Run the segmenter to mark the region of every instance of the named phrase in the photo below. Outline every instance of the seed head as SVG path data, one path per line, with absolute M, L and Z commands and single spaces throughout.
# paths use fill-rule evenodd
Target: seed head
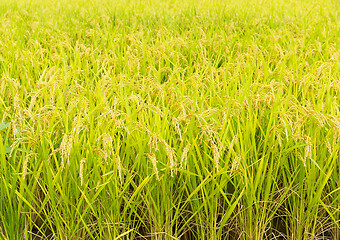
M 171 176 L 173 176 L 174 169 L 176 168 L 177 163 L 177 159 L 176 155 L 174 151 L 165 141 L 165 140 L 162 139 L 163 144 L 164 144 L 166 149 L 166 153 L 170 161 L 170 166 Z M 176 170 L 175 171 L 176 173 Z
M 181 159 L 181 169 L 183 169 L 183 165 L 184 165 L 184 169 L 186 169 L 187 163 L 187 155 L 191 146 L 191 144 L 188 144 L 183 150 L 182 156 Z
M 103 147 L 104 157 L 106 163 L 108 166 L 108 160 L 107 160 L 111 155 L 112 157 L 113 152 L 113 148 L 112 141 L 113 143 L 112 137 L 107 133 L 105 133 L 101 135 Z
M 212 149 L 214 161 L 215 166 L 217 173 L 219 170 L 219 160 L 220 156 L 218 148 L 217 148 L 216 144 L 212 144 Z
M 239 166 L 242 159 L 242 156 L 240 155 L 238 155 L 234 158 L 230 172 L 231 175 L 234 171 L 235 171 L 239 169 Z
M 83 184 L 83 173 L 84 165 L 86 161 L 86 158 L 83 158 L 80 162 L 79 177 L 80 175 L 81 187 Z
M 238 140 L 238 135 L 237 134 L 233 136 L 235 137 L 232 138 L 232 140 L 229 145 L 228 149 L 231 150 L 234 145 Z
M 60 148 L 62 160 L 61 167 L 64 168 L 64 161 L 66 158 L 69 166 L 69 161 L 70 153 L 72 149 L 73 142 L 73 138 L 72 134 L 68 135 L 69 134 L 64 134 L 61 144 L 60 143 Z
M 148 156 L 152 163 L 154 172 L 156 175 L 157 180 L 159 181 L 160 179 L 159 180 L 159 175 L 157 167 L 157 160 L 155 155 L 152 151 L 152 153 L 148 154 Z
M 121 183 L 123 182 L 122 179 L 122 172 L 121 163 L 121 159 L 119 155 L 117 153 L 115 158 L 117 166 L 119 178 Z
M 308 136 L 307 136 L 305 141 L 307 145 L 305 148 L 304 162 L 304 165 L 306 165 L 306 160 L 307 158 L 311 158 L 312 156 L 312 149 L 311 138 Z

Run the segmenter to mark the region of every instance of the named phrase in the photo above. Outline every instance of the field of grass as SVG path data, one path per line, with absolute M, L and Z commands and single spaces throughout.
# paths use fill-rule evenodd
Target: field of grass
M 0 239 L 8 240 L 25 239 L 88 239 L 213 240 L 236 239 L 245 240 L 284 239 L 295 240 L 340 239 L 340 3 L 336 0 L 225 0 L 146 0 L 0 0 Z

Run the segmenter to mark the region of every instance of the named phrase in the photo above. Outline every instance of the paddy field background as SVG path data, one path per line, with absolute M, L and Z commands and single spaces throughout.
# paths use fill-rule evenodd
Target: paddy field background
M 286 239 L 293 240 L 340 239 L 340 154 L 340 3 L 334 0 L 267 0 L 232 1 L 156 0 L 143 1 L 85 0 L 0 0 L 0 239 L 8 240 L 25 239 L 91 239 L 210 240 L 239 239 L 243 240 Z

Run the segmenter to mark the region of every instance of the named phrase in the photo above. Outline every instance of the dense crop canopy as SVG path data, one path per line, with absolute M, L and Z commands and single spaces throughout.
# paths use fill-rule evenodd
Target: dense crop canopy
M 340 170 L 340 21 L 338 1 L 324 0 L 265 0 L 235 1 L 151 0 L 147 1 L 81 0 L 70 1 L 62 0 L 0 0 L 0 239 L 153 239 L 157 240 L 184 239 L 242 239 L 246 240 L 275 239 L 340 239 L 340 197 L 339 192 Z

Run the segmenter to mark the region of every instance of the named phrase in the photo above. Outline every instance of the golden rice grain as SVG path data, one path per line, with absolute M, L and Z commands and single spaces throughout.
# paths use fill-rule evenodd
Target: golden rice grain
M 241 159 L 242 161 L 242 157 L 241 155 L 237 155 L 234 159 L 232 163 L 232 165 L 230 170 L 230 174 L 234 173 L 233 172 L 238 170 L 240 165 Z
M 115 157 L 115 158 L 117 166 L 118 173 L 119 177 L 121 183 L 123 183 L 122 174 L 121 159 L 119 155 L 117 153 Z
M 158 181 L 160 180 L 157 166 L 157 160 L 155 155 L 153 152 L 148 154 L 148 158 L 151 160 L 153 167 L 154 172 L 156 175 L 156 177 Z
M 83 185 L 83 178 L 84 176 L 83 175 L 84 165 L 86 161 L 86 158 L 82 158 L 84 159 L 81 159 L 80 163 L 79 176 L 80 176 L 81 186 Z
M 219 151 L 216 145 L 217 144 L 212 144 L 213 157 L 215 166 L 217 173 L 219 170 L 219 160 L 220 156 Z
M 176 174 L 176 170 L 175 169 L 177 165 L 177 158 L 175 153 L 173 149 L 163 140 L 164 141 L 162 141 L 166 149 L 166 153 L 168 157 L 170 162 L 170 166 L 171 176 L 173 176 L 174 171 Z
M 191 144 L 187 144 L 185 148 L 184 147 L 181 159 L 181 169 L 186 169 L 187 165 L 187 156 L 191 146 Z

